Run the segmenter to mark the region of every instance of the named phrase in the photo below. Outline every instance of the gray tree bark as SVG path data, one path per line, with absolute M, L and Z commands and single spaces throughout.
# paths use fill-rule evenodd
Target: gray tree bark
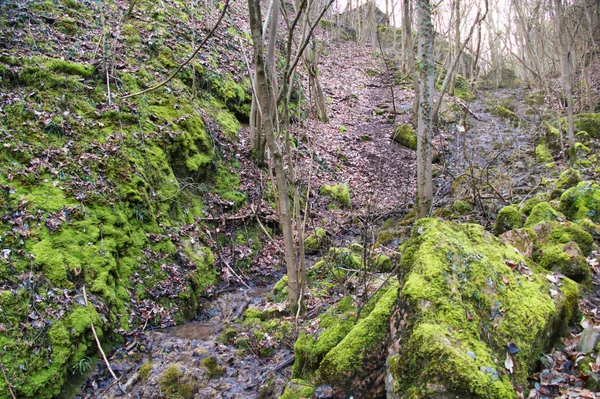
M 434 75 L 435 67 L 433 57 L 434 30 L 431 18 L 431 5 L 429 0 L 417 0 L 418 20 L 418 49 L 420 61 L 420 83 L 418 100 L 419 104 L 417 134 L 417 176 L 416 199 L 416 214 L 417 218 L 427 217 L 431 210 L 433 199 L 432 164 L 432 100 L 434 85 Z

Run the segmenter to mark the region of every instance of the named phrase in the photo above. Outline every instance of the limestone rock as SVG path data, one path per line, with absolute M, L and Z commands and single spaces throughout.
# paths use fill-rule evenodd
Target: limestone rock
M 600 340 L 600 332 L 592 326 L 591 327 L 585 328 L 580 337 L 579 343 L 577 345 L 576 350 L 585 353 L 589 353 L 593 351 Z

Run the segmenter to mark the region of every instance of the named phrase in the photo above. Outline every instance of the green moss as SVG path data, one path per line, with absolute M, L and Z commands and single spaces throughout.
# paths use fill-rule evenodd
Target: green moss
M 346 296 L 319 316 L 319 329 L 312 336 L 302 329 L 294 346 L 295 361 L 292 370 L 292 376 L 296 378 L 309 378 L 319 367 L 322 361 L 327 354 L 340 343 L 355 326 L 356 318 L 356 307 L 351 298 Z M 378 303 L 380 298 L 389 290 L 384 288 L 370 299 L 361 311 L 359 323 L 369 316 Z
M 209 377 L 210 378 L 219 378 L 225 374 L 226 370 L 224 367 L 219 365 L 217 359 L 214 357 L 205 357 L 202 362 L 203 366 L 207 369 Z
M 575 187 L 569 189 L 560 197 L 560 210 L 571 220 L 576 220 L 588 218 L 595 223 L 600 223 L 600 185 L 591 181 L 585 181 L 580 183 Z
M 178 364 L 175 364 L 170 366 L 163 372 L 159 378 L 158 383 L 160 390 L 164 396 L 169 399 L 193 399 L 196 388 L 191 377 L 184 372 L 182 366 Z
M 335 248 L 333 247 L 329 250 L 326 261 L 334 268 L 344 268 L 353 269 L 357 270 L 361 268 L 362 264 L 362 246 L 358 247 L 360 244 L 356 244 L 353 248 L 351 244 L 351 246 L 347 248 Z
M 392 140 L 410 149 L 415 150 L 417 149 L 417 136 L 414 130 L 410 125 L 406 124 L 401 124 L 395 128 L 392 136 Z
M 287 385 L 282 395 L 279 399 L 303 399 L 311 398 L 315 390 L 314 386 L 303 380 L 299 379 L 292 379 Z
M 400 276 L 401 291 L 399 307 L 401 314 L 407 315 L 406 324 L 395 338 L 400 344 L 399 354 L 393 361 L 393 371 L 397 392 L 407 392 L 410 397 L 429 397 L 435 394 L 429 391 L 435 386 L 447 389 L 448 394 L 468 397 L 517 398 L 513 384 L 525 385 L 529 372 L 537 360 L 537 355 L 553 343 L 547 337 L 555 338 L 564 331 L 577 306 L 577 286 L 568 279 L 563 280 L 568 286 L 555 297 L 551 296 L 545 272 L 529 262 L 513 248 L 500 242 L 477 225 L 449 223 L 426 218 L 415 225 L 412 238 L 403 246 L 404 254 Z M 513 356 L 515 366 L 513 375 L 505 374 L 501 365 L 506 357 L 506 342 L 513 342 L 521 351 Z M 507 264 L 513 264 L 531 271 L 528 278 L 517 267 L 514 271 Z
M 559 219 L 563 216 L 557 211 L 547 202 L 541 202 L 533 207 L 529 215 L 526 220 L 524 227 L 532 227 L 542 222 L 549 221 L 554 221 Z
M 375 256 L 374 255 L 370 261 L 373 270 L 380 272 L 387 273 L 391 272 L 394 268 L 394 264 L 389 256 L 381 254 Z
M 282 302 L 286 300 L 288 297 L 288 277 L 289 276 L 285 275 L 276 283 L 273 289 L 273 294 L 274 300 L 278 302 Z
M 320 194 L 331 198 L 334 203 L 344 208 L 350 208 L 351 204 L 351 201 L 349 189 L 349 184 L 338 184 L 336 185 L 323 185 L 320 190 Z
M 581 180 L 581 176 L 580 172 L 574 169 L 569 168 L 561 173 L 555 186 L 558 189 L 567 189 L 572 187 L 578 184 Z
M 66 61 L 62 59 L 49 59 L 46 64 L 47 68 L 51 71 L 56 72 L 73 75 L 80 76 L 84 78 L 90 78 L 94 71 L 93 67 L 79 63 Z
M 597 114 L 581 114 L 575 115 L 574 121 L 576 131 L 584 131 L 588 133 L 590 137 L 595 138 L 600 138 L 600 114 L 596 113 Z
M 510 205 L 502 208 L 498 214 L 494 227 L 494 234 L 499 235 L 507 231 L 518 228 L 522 227 L 522 215 L 520 211 L 514 206 Z
M 317 252 L 323 246 L 327 243 L 327 233 L 324 229 L 317 227 L 312 235 L 310 235 L 305 239 L 304 244 L 304 249 L 306 254 L 313 254 Z
M 527 216 L 529 216 L 533 208 L 538 204 L 544 201 L 543 200 L 543 199 L 537 196 L 532 198 L 531 198 L 525 202 L 525 204 L 521 207 L 520 211 Z
M 545 163 L 552 161 L 553 157 L 550 151 L 545 142 L 541 142 L 543 143 L 538 144 L 535 149 L 535 155 L 538 162 Z
M 398 286 L 394 285 L 382 296 L 367 317 L 359 321 L 338 344 L 329 351 L 322 360 L 318 369 L 317 374 L 321 380 L 339 386 L 348 386 L 356 374 L 364 367 L 366 360 L 374 350 L 383 350 L 393 308 L 398 296 Z
M 548 270 L 557 271 L 574 280 L 580 282 L 584 282 L 590 280 L 590 270 L 586 260 L 578 246 L 574 241 L 567 244 L 550 245 L 543 248 L 538 255 L 538 261 L 541 266 Z
M 542 222 L 534 226 L 533 229 L 537 238 L 537 246 L 542 247 L 548 243 L 555 244 L 566 244 L 572 241 L 576 243 L 586 256 L 591 253 L 593 242 L 593 237 L 578 225 L 572 222 L 561 222 L 550 221 L 548 222 Z
M 452 209 L 457 213 L 461 215 L 467 214 L 467 213 L 471 212 L 473 208 L 471 204 L 465 201 L 461 200 L 457 200 L 452 204 Z
M 146 361 L 148 362 L 143 363 L 138 370 L 138 375 L 142 383 L 146 383 L 148 380 L 151 374 L 153 367 L 152 368 L 152 363 L 150 361 Z
M 234 208 L 237 209 L 243 205 L 246 200 L 246 196 L 242 191 L 238 191 L 240 184 L 240 177 L 236 170 L 239 166 L 234 165 L 227 167 L 224 165 L 219 165 L 214 176 L 214 183 L 217 193 L 225 200 L 232 202 Z

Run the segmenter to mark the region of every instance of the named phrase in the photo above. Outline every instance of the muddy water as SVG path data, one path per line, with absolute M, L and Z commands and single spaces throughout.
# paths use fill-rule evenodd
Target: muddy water
M 114 397 L 137 398 L 159 398 L 166 389 L 170 389 L 184 397 L 203 398 L 246 399 L 279 397 L 289 376 L 289 370 L 281 371 L 276 367 L 292 357 L 292 351 L 288 349 L 276 350 L 269 358 L 261 358 L 250 350 L 242 350 L 231 345 L 223 344 L 220 339 L 221 331 L 230 326 L 242 332 L 243 328 L 238 319 L 247 307 L 263 304 L 271 290 L 267 288 L 257 288 L 223 293 L 204 304 L 197 320 L 162 330 L 146 331 L 137 335 L 133 344 L 125 345 L 128 349 L 118 350 L 111 360 L 112 367 L 121 376 L 121 385 L 125 388 L 125 393 L 108 377 L 103 369 L 92 375 L 79 398 L 110 398 Z M 176 383 L 166 388 L 164 384 L 164 374 L 174 367 L 177 372 Z M 207 358 L 215 358 L 220 368 L 219 376 L 211 375 L 210 370 L 205 366 Z M 193 392 L 192 396 L 181 395 L 178 389 L 187 390 Z M 148 373 L 139 372 L 143 364 Z

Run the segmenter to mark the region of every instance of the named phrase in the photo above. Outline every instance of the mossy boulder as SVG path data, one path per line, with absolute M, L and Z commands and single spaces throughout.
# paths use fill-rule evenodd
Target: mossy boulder
M 543 143 L 538 144 L 535 149 L 535 156 L 537 161 L 541 163 L 547 163 L 551 161 L 552 161 L 553 157 L 551 152 L 545 142 L 541 142 Z
M 472 211 L 473 209 L 472 205 L 468 202 L 461 200 L 457 200 L 453 203 L 452 208 L 452 210 L 457 213 L 457 214 L 462 215 L 466 214 Z
M 364 382 L 368 380 L 374 384 L 373 375 L 383 376 L 385 361 L 385 344 L 389 338 L 389 331 L 386 327 L 389 323 L 389 316 L 397 294 L 397 284 L 381 288 L 363 307 L 357 315 L 358 310 L 352 298 L 346 296 L 319 316 L 319 323 L 316 332 L 311 328 L 312 333 L 302 330 L 294 346 L 295 362 L 292 371 L 292 377 L 308 379 L 316 383 L 332 385 L 338 398 L 349 392 L 364 393 L 360 397 L 371 397 L 376 391 L 364 391 Z M 383 390 L 382 379 L 377 384 L 377 393 Z
M 564 220 L 564 216 L 559 212 L 554 209 L 548 202 L 540 202 L 532 208 L 530 213 L 525 222 L 524 227 L 532 227 L 542 222 L 549 221 Z
M 510 230 L 499 236 L 501 240 L 514 247 L 524 256 L 532 259 L 536 241 L 536 234 L 532 229 L 528 228 L 523 228 L 521 229 L 516 229 Z
M 359 321 L 338 344 L 325 355 L 316 373 L 318 380 L 332 386 L 336 397 L 347 397 L 352 394 L 358 397 L 380 397 L 385 391 L 383 382 L 385 371 L 386 348 L 390 340 L 389 327 L 392 313 L 398 297 L 398 285 L 393 285 L 383 294 L 367 317 Z
M 158 380 L 158 385 L 162 394 L 162 396 L 168 399 L 193 399 L 195 394 L 198 389 L 198 383 L 195 376 L 191 372 L 187 371 L 183 365 L 179 364 L 173 364 L 163 371 Z
M 578 285 L 565 277 L 557 285 L 548 279 L 546 271 L 529 261 L 514 248 L 501 242 L 478 225 L 444 222 L 434 219 L 422 219 L 414 225 L 412 237 L 402 248 L 404 253 L 399 274 L 400 292 L 393 323 L 397 353 L 389 358 L 391 373 L 395 380 L 395 390 L 403 397 L 417 398 L 438 397 L 517 398 L 516 385 L 526 386 L 528 376 L 541 353 L 566 331 L 567 325 L 577 313 Z M 514 366 L 511 371 L 504 367 L 508 355 Z M 509 344 L 517 351 L 506 352 Z
M 306 254 L 314 254 L 318 252 L 322 247 L 326 245 L 327 241 L 327 232 L 322 228 L 317 227 L 312 234 L 307 237 L 304 242 L 304 250 Z
M 349 189 L 349 184 L 343 184 L 331 185 L 323 185 L 320 190 L 320 194 L 329 197 L 332 201 L 332 205 L 337 206 L 343 208 L 350 208 L 351 204 L 351 201 Z
M 513 205 L 509 205 L 502 208 L 498 214 L 494 227 L 494 233 L 497 235 L 503 234 L 505 232 L 522 226 L 522 215 L 520 211 Z
M 537 258 L 538 264 L 548 270 L 559 272 L 572 279 L 579 282 L 587 282 L 590 278 L 590 268 L 583 253 L 579 247 L 575 242 L 570 242 L 566 244 L 547 245 L 538 251 Z
M 417 136 L 414 130 L 410 125 L 406 124 L 401 124 L 394 129 L 392 136 L 392 140 L 412 150 L 417 150 Z
M 588 218 L 595 223 L 600 223 L 600 185 L 592 181 L 583 181 L 576 186 L 569 189 L 563 193 L 560 199 L 560 210 L 571 220 L 576 220 Z
M 533 208 L 538 204 L 545 201 L 540 197 L 538 196 L 530 198 L 526 201 L 520 209 L 520 210 L 524 215 L 529 216 Z
M 330 263 L 330 266 L 338 268 L 356 269 L 357 270 L 361 268 L 362 264 L 362 247 L 358 244 L 353 244 L 346 248 L 330 248 L 327 257 L 326 262 Z
M 570 168 L 562 172 L 559 177 L 555 185 L 557 189 L 565 190 L 572 187 L 577 185 L 581 180 L 581 176 L 580 171 Z
M 533 226 L 532 230 L 536 236 L 536 246 L 540 248 L 548 244 L 566 244 L 570 242 L 575 242 L 586 256 L 591 253 L 593 242 L 593 237 L 576 223 L 565 221 L 567 222 L 546 221 Z
M 202 363 L 208 373 L 209 378 L 219 378 L 225 374 L 226 370 L 223 366 L 221 366 L 216 358 L 212 356 L 203 359 Z

